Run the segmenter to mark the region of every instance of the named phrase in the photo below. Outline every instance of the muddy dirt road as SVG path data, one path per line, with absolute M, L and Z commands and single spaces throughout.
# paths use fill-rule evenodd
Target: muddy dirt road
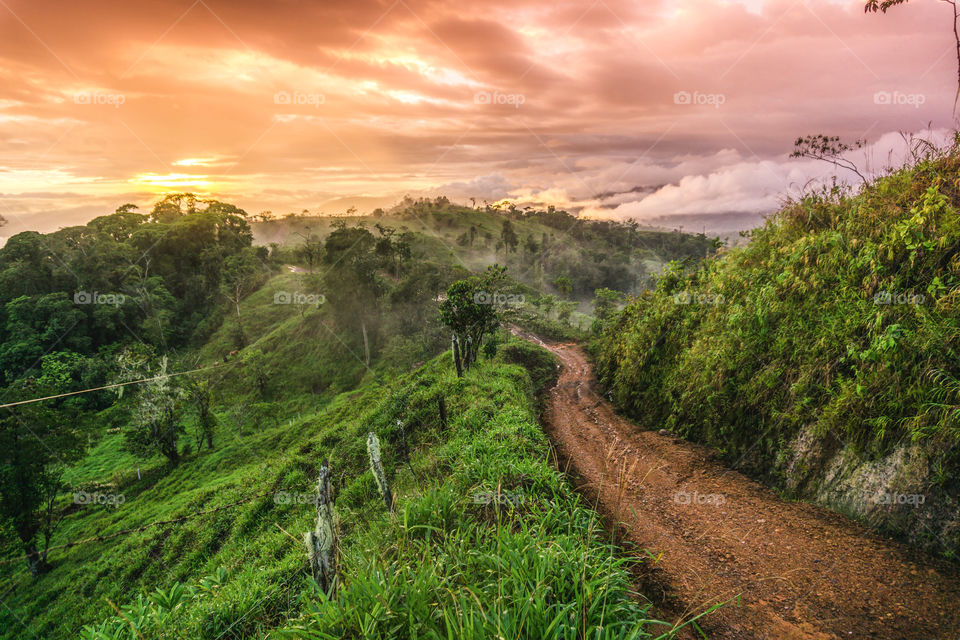
M 678 619 L 739 595 L 739 599 L 710 615 L 702 624 L 710 638 L 790 640 L 796 639 L 877 638 L 896 640 L 960 640 L 960 580 L 955 569 L 876 536 L 853 521 L 819 507 L 781 500 L 775 493 L 720 463 L 707 449 L 655 431 L 646 431 L 618 415 L 596 391 L 592 368 L 580 347 L 573 344 L 546 344 L 522 332 L 557 355 L 562 363 L 559 381 L 549 393 L 544 425 L 555 444 L 560 464 L 576 474 L 582 493 L 606 516 L 622 523 L 622 536 L 660 558 L 645 574 L 638 588 L 657 605 L 661 615 Z

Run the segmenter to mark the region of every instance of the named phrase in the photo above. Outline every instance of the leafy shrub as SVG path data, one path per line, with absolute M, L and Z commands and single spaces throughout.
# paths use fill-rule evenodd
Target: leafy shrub
M 500 352 L 500 358 L 507 363 L 520 365 L 528 371 L 533 382 L 534 388 L 538 391 L 546 387 L 557 378 L 557 361 L 548 351 L 522 340 L 514 339 L 501 347 Z

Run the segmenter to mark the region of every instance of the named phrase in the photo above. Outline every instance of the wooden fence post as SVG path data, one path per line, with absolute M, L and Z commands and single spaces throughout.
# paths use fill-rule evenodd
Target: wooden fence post
M 373 431 L 368 433 L 367 446 L 371 468 L 373 474 L 380 492 L 388 511 L 392 511 L 392 497 L 382 463 L 379 439 Z
M 445 398 L 442 396 L 438 396 L 438 406 L 440 422 L 442 430 L 446 431 L 447 427 L 447 411 L 445 402 Z
M 407 465 L 412 475 L 416 478 L 417 482 L 422 484 L 422 480 L 419 475 L 412 466 L 412 462 L 410 454 L 410 448 L 404 423 L 399 418 L 396 422 L 400 433 L 400 443 L 399 452 L 402 459 Z
M 330 472 L 327 462 L 323 462 L 318 477 L 316 492 L 316 507 L 317 517 L 314 531 L 305 533 L 305 541 L 308 551 L 313 578 L 327 595 L 332 598 L 335 593 L 337 581 L 337 557 L 338 543 L 333 505 L 334 499 L 330 481 Z

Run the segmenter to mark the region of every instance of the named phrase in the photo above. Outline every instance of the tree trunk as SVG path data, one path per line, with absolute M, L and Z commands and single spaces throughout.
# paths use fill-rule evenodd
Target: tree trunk
M 371 470 L 373 474 L 383 500 L 388 511 L 392 511 L 393 502 L 391 490 L 383 467 L 379 439 L 373 431 L 368 433 L 367 446 Z
M 39 552 L 33 542 L 31 542 L 25 545 L 28 566 L 31 573 L 35 578 L 50 571 L 52 567 L 46 560 L 46 552 Z
M 461 356 L 459 348 L 459 342 L 458 338 L 456 334 L 454 334 L 452 340 L 452 347 L 453 357 L 457 373 L 458 378 L 462 377 L 462 373 Z
M 438 405 L 440 422 L 442 430 L 446 431 L 447 425 L 447 413 L 445 401 L 444 397 L 440 396 L 438 399 Z
M 176 435 L 172 437 L 168 438 L 166 442 L 163 443 L 162 448 L 162 454 L 174 465 L 178 464 L 179 460 L 179 454 Z
M 370 360 L 370 352 L 368 336 L 365 321 L 361 320 L 361 326 L 364 345 L 364 349 L 365 365 L 369 368 Z
M 960 14 L 955 0 L 949 0 L 949 4 L 951 4 L 954 12 L 953 29 L 956 44 L 956 48 L 958 68 L 958 81 L 954 104 L 954 114 L 956 113 L 958 100 L 960 100 L 960 32 L 958 32 L 958 20 L 960 20 Z

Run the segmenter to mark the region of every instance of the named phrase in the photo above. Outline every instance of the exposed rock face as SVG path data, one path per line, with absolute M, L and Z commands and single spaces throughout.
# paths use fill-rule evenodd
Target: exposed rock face
M 960 488 L 939 482 L 938 469 L 950 446 L 930 441 L 917 444 L 903 443 L 885 456 L 876 457 L 841 441 L 833 433 L 817 434 L 810 428 L 799 433 L 779 462 L 785 489 L 790 493 L 855 518 L 881 531 L 900 537 L 931 553 L 956 554 L 960 544 Z

